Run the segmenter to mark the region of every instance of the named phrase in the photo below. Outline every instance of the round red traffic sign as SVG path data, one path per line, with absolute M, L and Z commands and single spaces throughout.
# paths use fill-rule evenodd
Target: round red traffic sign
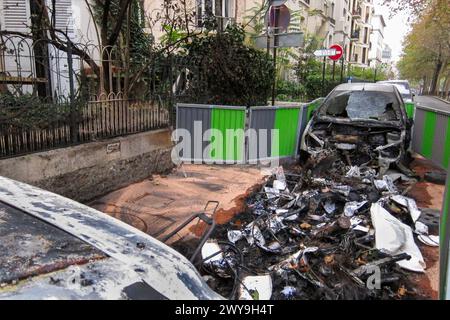
M 331 60 L 336 61 L 340 59 L 342 57 L 343 53 L 343 49 L 340 45 L 336 44 L 335 44 L 331 46 L 330 45 L 330 49 L 335 49 L 336 51 L 336 55 L 330 56 L 329 57 Z

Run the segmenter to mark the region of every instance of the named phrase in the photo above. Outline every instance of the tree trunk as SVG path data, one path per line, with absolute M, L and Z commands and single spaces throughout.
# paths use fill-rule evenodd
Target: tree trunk
M 438 82 L 439 76 L 443 63 L 441 56 L 441 53 L 439 53 L 433 74 L 431 82 L 430 93 L 430 94 L 434 95 L 438 95 Z

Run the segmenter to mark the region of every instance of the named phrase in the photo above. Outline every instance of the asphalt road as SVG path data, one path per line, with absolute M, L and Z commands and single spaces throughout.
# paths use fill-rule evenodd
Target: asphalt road
M 431 107 L 435 109 L 444 111 L 449 112 L 450 112 L 450 104 L 431 96 L 417 96 L 414 98 L 415 102 L 421 105 Z

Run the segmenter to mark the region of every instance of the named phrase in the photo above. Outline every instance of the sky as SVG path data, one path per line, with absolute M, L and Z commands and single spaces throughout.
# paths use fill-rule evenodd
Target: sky
M 382 14 L 386 24 L 384 31 L 384 39 L 385 43 L 389 45 L 392 50 L 392 60 L 397 63 L 402 53 L 402 43 L 404 38 L 409 30 L 409 24 L 407 20 L 407 15 L 403 12 L 395 15 L 390 18 L 390 12 L 388 7 L 382 5 L 383 0 L 374 0 L 376 14 Z

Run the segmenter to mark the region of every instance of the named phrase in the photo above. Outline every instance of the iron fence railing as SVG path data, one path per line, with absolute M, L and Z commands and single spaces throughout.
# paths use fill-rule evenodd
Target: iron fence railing
M 0 113 L 0 158 L 9 157 L 57 148 L 109 138 L 167 127 L 169 123 L 169 110 L 160 99 L 135 100 L 122 98 L 121 95 L 89 101 L 76 108 L 70 108 L 70 105 L 48 105 L 37 113 L 33 113 L 29 110 L 24 111 L 16 108 L 2 109 Z
M 6 34 L 0 30 L 0 158 L 9 157 L 103 139 L 167 127 L 175 124 L 175 103 L 205 99 L 205 74 L 207 70 L 191 62 L 188 57 L 152 51 L 147 54 L 128 57 L 117 47 L 104 47 L 90 43 L 74 43 L 70 41 L 59 46 L 54 45 L 49 39 L 36 40 L 31 37 Z

